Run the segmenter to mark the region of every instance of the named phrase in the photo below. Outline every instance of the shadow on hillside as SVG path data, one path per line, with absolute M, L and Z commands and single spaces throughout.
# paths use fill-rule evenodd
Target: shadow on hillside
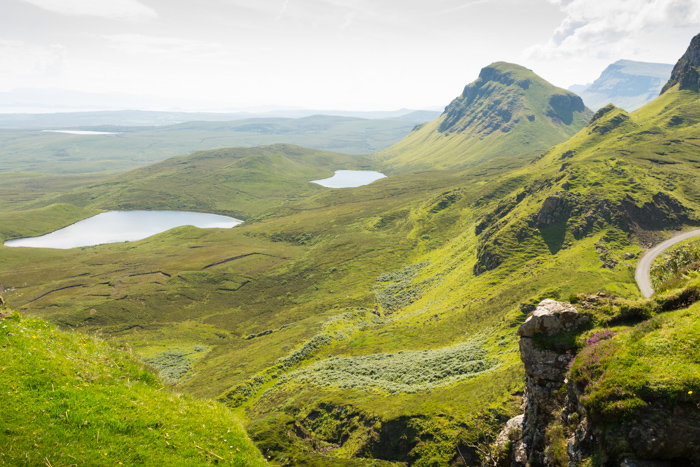
M 565 240 L 566 228 L 566 220 L 562 220 L 552 225 L 545 227 L 540 227 L 539 230 L 543 240 L 547 245 L 551 254 L 555 254 L 560 251 Z

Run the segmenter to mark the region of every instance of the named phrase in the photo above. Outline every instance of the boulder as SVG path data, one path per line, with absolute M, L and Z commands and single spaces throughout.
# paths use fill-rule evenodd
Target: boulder
M 563 332 L 568 332 L 573 330 L 586 321 L 587 317 L 580 315 L 575 307 L 569 303 L 559 302 L 551 299 L 547 299 L 542 301 L 523 324 L 519 328 L 517 332 L 521 337 L 531 337 L 537 334 L 541 334 L 545 336 L 553 336 Z

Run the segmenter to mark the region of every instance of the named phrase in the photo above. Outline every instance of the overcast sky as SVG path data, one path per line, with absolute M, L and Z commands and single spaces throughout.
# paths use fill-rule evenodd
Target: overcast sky
M 0 0 L 0 92 L 21 88 L 58 88 L 100 93 L 122 93 L 168 97 L 178 104 L 187 99 L 197 108 L 240 108 L 273 105 L 320 109 L 391 110 L 402 108 L 438 108 L 446 105 L 491 62 L 506 61 L 522 64 L 561 88 L 593 81 L 608 64 L 620 59 L 673 63 L 683 54 L 693 36 L 700 32 L 700 0 Z

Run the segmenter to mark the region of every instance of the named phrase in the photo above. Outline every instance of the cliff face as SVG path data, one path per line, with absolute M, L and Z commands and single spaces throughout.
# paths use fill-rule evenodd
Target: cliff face
M 670 79 L 662 89 L 661 94 L 678 84 L 680 90 L 691 90 L 698 91 L 700 87 L 700 34 L 697 34 L 692 40 L 690 45 L 685 53 L 673 68 Z
M 653 400 L 647 397 L 638 410 L 627 410 L 611 417 L 590 408 L 591 391 L 590 385 L 605 385 L 602 375 L 592 383 L 584 383 L 571 368 L 575 359 L 586 360 L 593 352 L 599 355 L 612 353 L 613 346 L 604 344 L 617 333 L 607 330 L 596 333 L 586 341 L 591 344 L 577 353 L 569 343 L 590 325 L 589 318 L 572 305 L 545 299 L 519 329 L 521 358 L 525 366 L 526 384 L 522 407 L 524 414 L 510 420 L 501 432 L 496 443 L 500 458 L 493 461 L 501 467 L 552 466 L 576 467 L 585 465 L 641 467 L 684 466 L 693 467 L 700 465 L 700 411 L 680 400 Z M 595 301 L 600 297 L 594 296 L 589 301 Z
M 674 65 L 670 64 L 639 62 L 627 60 L 620 60 L 607 67 L 595 81 L 588 85 L 571 85 L 570 90 L 580 95 L 586 105 L 594 111 L 611 103 L 629 112 L 633 111 L 654 100 L 670 77 Z

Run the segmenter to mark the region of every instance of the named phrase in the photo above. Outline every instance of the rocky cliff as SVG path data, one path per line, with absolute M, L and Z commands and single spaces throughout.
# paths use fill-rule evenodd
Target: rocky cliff
M 673 68 L 673 64 L 653 63 L 642 62 L 627 60 L 620 60 L 608 66 L 592 84 L 571 86 L 569 90 L 580 95 L 586 105 L 594 111 L 611 103 L 618 107 L 631 112 L 654 100 L 670 77 Z
M 674 67 L 670 79 L 663 88 L 661 92 L 662 94 L 672 87 L 678 85 L 680 90 L 688 89 L 698 91 L 700 87 L 700 34 L 697 34 L 692 40 L 686 52 L 677 63 Z
M 584 341 L 587 347 L 576 352 L 575 339 L 593 326 L 585 308 L 606 296 L 599 294 L 584 301 L 581 312 L 573 305 L 545 299 L 519 329 L 521 358 L 526 370 L 526 385 L 522 407 L 524 413 L 510 420 L 499 434 L 494 451 L 501 454 L 493 463 L 501 467 L 554 466 L 612 466 L 629 467 L 700 466 L 700 411 L 676 397 L 672 401 L 647 397 L 642 401 L 638 410 L 620 409 L 624 400 L 624 388 L 618 388 L 617 414 L 611 417 L 590 408 L 591 390 L 586 387 L 606 384 L 602 375 L 594 382 L 586 382 L 572 370 L 575 359 L 585 360 L 591 354 L 610 354 L 615 347 L 600 345 L 618 333 L 608 330 L 594 332 Z

